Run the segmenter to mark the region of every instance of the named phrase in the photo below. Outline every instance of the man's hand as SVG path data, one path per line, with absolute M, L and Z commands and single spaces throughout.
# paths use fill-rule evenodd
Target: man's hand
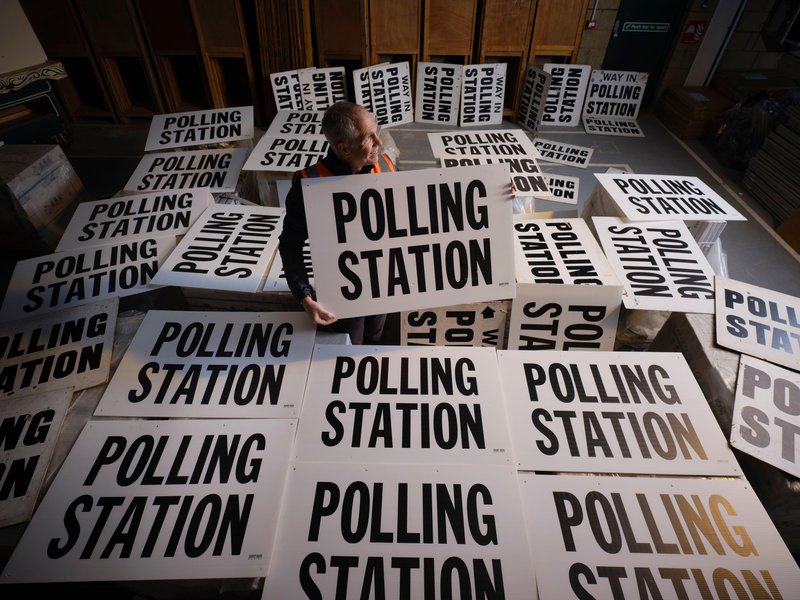
M 317 325 L 329 325 L 333 323 L 337 320 L 336 316 L 332 313 L 324 308 L 321 304 L 317 302 L 310 296 L 307 296 L 303 299 L 302 304 L 303 308 Z

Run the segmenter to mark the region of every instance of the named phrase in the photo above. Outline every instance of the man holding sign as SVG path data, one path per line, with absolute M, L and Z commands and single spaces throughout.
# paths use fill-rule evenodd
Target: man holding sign
M 337 320 L 336 315 L 329 311 L 316 300 L 314 290 L 310 283 L 303 255 L 303 247 L 308 237 L 308 230 L 301 183 L 303 178 L 351 175 L 394 171 L 395 167 L 387 155 L 381 152 L 381 141 L 378 135 L 378 126 L 374 115 L 361 106 L 345 101 L 339 101 L 330 106 L 323 115 L 322 130 L 330 146 L 327 155 L 314 165 L 295 173 L 286 200 L 286 212 L 279 247 L 289 288 L 313 321 L 319 326 L 329 326 L 330 330 L 349 334 L 352 344 L 377 343 L 382 335 L 386 314 Z

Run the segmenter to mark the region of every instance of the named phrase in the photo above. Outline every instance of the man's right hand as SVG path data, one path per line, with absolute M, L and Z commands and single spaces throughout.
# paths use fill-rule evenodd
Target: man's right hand
M 302 305 L 304 309 L 314 322 L 318 325 L 330 325 L 337 320 L 336 316 L 332 313 L 324 308 L 321 304 L 316 301 L 310 296 L 306 296 L 302 301 Z

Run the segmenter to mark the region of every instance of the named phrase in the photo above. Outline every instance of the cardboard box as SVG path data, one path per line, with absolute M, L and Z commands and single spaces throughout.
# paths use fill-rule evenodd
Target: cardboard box
M 21 258 L 40 254 L 54 250 L 79 201 L 91 200 L 63 150 L 57 145 L 19 144 L 0 145 L 0 249 L 6 256 Z
M 682 87 L 669 89 L 663 92 L 656 104 L 655 111 L 656 116 L 676 135 L 682 139 L 703 137 L 707 133 L 711 120 L 726 109 L 733 105 L 733 101 L 711 87 Z

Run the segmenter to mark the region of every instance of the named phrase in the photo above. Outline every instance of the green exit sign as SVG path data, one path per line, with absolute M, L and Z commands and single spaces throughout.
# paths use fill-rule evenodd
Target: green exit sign
M 625 22 L 623 25 L 623 32 L 647 32 L 664 33 L 668 31 L 669 27 L 669 23 L 632 22 Z

